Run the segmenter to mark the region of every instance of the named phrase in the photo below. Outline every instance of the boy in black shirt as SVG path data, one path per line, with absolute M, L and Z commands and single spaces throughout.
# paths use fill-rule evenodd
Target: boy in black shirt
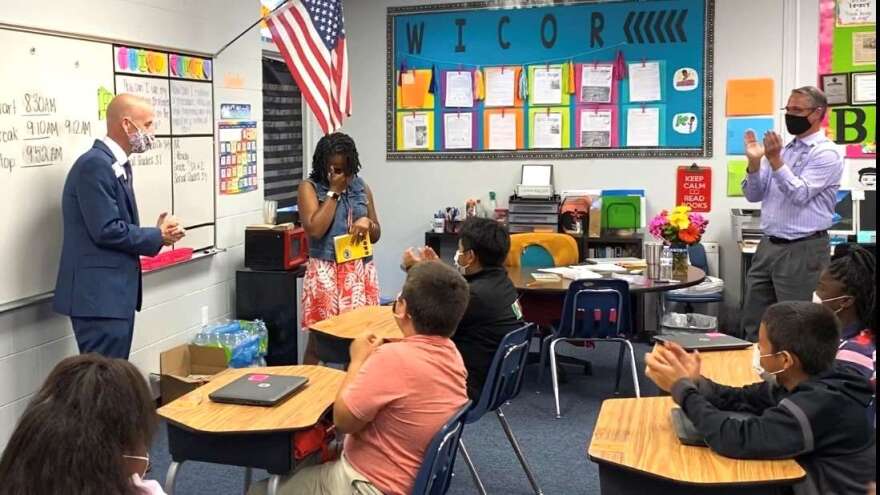
M 865 411 L 872 399 L 872 389 L 863 377 L 833 367 L 839 341 L 840 323 L 831 311 L 821 305 L 802 301 L 776 303 L 767 309 L 760 325 L 755 364 L 764 382 L 740 388 L 719 385 L 701 376 L 699 353 L 689 354 L 677 345 L 656 346 L 646 359 L 646 374 L 662 389 L 669 392 L 703 436 L 711 449 L 722 455 L 737 458 L 760 459 L 795 458 L 807 473 L 807 479 L 794 487 L 795 494 L 865 494 L 868 483 L 874 478 L 875 463 L 874 428 Z M 731 418 L 726 411 L 750 412 L 756 415 L 745 419 Z
M 506 334 L 524 325 L 518 301 L 518 294 L 503 265 L 510 248 L 510 237 L 505 227 L 496 221 L 483 218 L 469 218 L 462 224 L 454 263 L 468 282 L 470 295 L 469 303 L 462 319 L 452 338 L 462 356 L 468 372 L 467 385 L 469 398 L 475 401 L 479 398 L 495 353 L 501 341 Z M 404 255 L 403 267 L 407 269 L 419 261 L 439 258 L 431 248 L 426 247 L 415 252 L 408 250 Z

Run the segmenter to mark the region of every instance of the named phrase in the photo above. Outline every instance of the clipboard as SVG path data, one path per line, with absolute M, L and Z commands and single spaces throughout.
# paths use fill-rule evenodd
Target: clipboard
M 356 242 L 354 236 L 349 234 L 344 234 L 334 237 L 334 244 L 337 263 L 343 263 L 371 256 L 373 252 L 371 242 L 368 235 L 362 241 Z

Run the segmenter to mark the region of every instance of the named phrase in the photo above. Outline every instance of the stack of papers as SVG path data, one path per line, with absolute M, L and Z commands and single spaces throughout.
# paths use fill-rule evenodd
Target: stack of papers
M 602 278 L 602 276 L 583 265 L 573 265 L 575 266 L 548 268 L 542 268 L 537 270 L 540 272 L 553 273 L 561 276 L 564 278 L 572 280 L 591 279 L 597 279 Z
M 605 273 L 623 273 L 627 271 L 624 267 L 618 265 L 613 263 L 597 263 L 589 265 L 589 269 L 596 272 Z
M 532 273 L 531 275 L 536 281 L 541 282 L 559 282 L 561 279 L 560 275 L 553 273 Z

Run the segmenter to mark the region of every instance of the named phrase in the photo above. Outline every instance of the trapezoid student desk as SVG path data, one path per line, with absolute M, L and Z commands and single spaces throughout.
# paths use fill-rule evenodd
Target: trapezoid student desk
M 803 480 L 806 472 L 793 460 L 741 460 L 724 457 L 704 447 L 685 446 L 679 442 L 671 424 L 669 411 L 676 406 L 670 396 L 635 399 L 610 399 L 603 402 L 587 454 L 599 466 L 601 494 L 637 494 L 713 495 L 744 494 L 767 495 Z M 742 386 L 760 380 L 751 367 L 752 349 L 702 353 L 702 374 L 716 382 L 732 386 Z
M 310 334 L 309 338 L 316 338 L 318 358 L 325 362 L 347 364 L 350 360 L 349 349 L 351 342 L 355 339 L 372 334 L 385 339 L 400 339 L 404 336 L 395 321 L 390 306 L 363 306 L 312 324 L 309 328 Z
M 172 461 L 166 478 L 165 491 L 172 495 L 178 471 L 185 461 L 198 461 L 263 469 L 270 472 L 269 495 L 275 495 L 281 475 L 292 474 L 294 466 L 292 434 L 296 431 L 313 427 L 332 405 L 344 379 L 344 372 L 330 368 L 317 366 L 280 366 L 273 367 L 229 369 L 217 375 L 208 383 L 160 408 L 157 413 L 167 421 L 168 441 Z M 208 398 L 209 394 L 247 373 L 260 373 L 308 377 L 309 383 L 293 396 L 272 407 L 263 407 L 215 403 Z M 244 485 L 250 482 L 248 469 Z

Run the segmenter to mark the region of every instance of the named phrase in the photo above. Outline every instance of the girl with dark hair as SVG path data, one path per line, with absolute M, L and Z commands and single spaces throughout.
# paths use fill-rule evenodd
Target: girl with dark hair
M 309 237 L 309 258 L 303 283 L 302 324 L 305 329 L 317 322 L 361 306 L 379 305 L 379 291 L 377 273 L 371 257 L 338 263 L 333 239 L 339 235 L 352 234 L 357 241 L 368 237 L 373 244 L 379 240 L 381 232 L 371 190 L 358 174 L 361 168 L 355 143 L 347 134 L 334 133 L 322 137 L 316 146 L 309 179 L 300 184 L 298 191 L 298 207 L 301 222 Z M 306 348 L 304 364 L 318 364 L 315 340 L 310 338 Z
M 155 406 L 143 377 L 134 365 L 125 360 L 108 358 L 91 353 L 63 359 L 53 370 L 24 412 L 0 460 L 0 495 L 39 495 L 54 494 L 101 495 L 143 495 L 164 493 L 155 481 L 142 481 L 149 464 L 148 449 L 157 426 Z
M 820 276 L 813 300 L 825 306 L 836 313 L 842 324 L 841 342 L 837 358 L 839 362 L 850 367 L 869 378 L 874 377 L 875 363 L 875 301 L 876 297 L 875 274 L 875 257 L 870 251 L 852 243 L 845 250 L 845 254 L 835 258 Z

